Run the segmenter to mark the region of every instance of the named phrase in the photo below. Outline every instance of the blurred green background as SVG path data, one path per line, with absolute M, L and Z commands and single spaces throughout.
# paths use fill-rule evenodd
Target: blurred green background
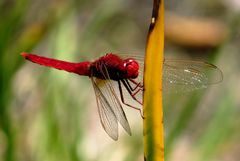
M 98 116 L 94 93 L 89 78 L 41 67 L 26 61 L 19 55 L 23 50 L 54 58 L 76 62 L 86 60 L 92 60 L 108 52 L 129 53 L 144 53 L 147 32 L 152 10 L 152 2 L 140 0 L 89 0 L 31 0 L 1 0 L 0 5 L 0 67 L 1 71 L 0 78 L 0 161 L 7 161 L 100 161 L 112 160 L 117 161 L 143 161 L 142 120 L 138 113 L 134 110 L 126 108 L 133 135 L 129 137 L 120 127 L 120 139 L 116 142 L 112 141 L 102 129 Z M 165 57 L 176 58 L 206 60 L 218 66 L 224 74 L 224 80 L 219 84 L 210 86 L 206 89 L 188 93 L 168 94 L 164 95 L 166 161 L 236 161 L 240 159 L 240 93 L 240 46 L 240 0 L 186 0 L 178 1 L 170 0 L 165 1 L 166 9 L 166 40 Z

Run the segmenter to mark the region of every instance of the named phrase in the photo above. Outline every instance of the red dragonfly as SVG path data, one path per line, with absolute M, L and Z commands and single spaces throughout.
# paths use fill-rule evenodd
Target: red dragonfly
M 141 56 L 116 55 L 116 54 L 109 53 L 92 62 L 88 61 L 76 63 L 68 62 L 44 57 L 24 52 L 20 54 L 26 59 L 38 64 L 81 75 L 90 77 L 95 92 L 101 124 L 106 132 L 112 139 L 117 140 L 118 138 L 118 122 L 122 126 L 129 135 L 131 135 L 130 127 L 127 118 L 123 109 L 122 104 L 126 105 L 139 111 L 143 117 L 141 109 L 126 102 L 124 98 L 126 97 L 124 91 L 135 101 L 140 105 L 142 105 L 142 100 L 141 100 L 143 89 L 143 67 L 144 58 Z M 222 72 L 215 66 L 205 62 L 197 61 L 171 60 L 165 59 L 163 65 L 163 91 L 188 91 L 205 88 L 210 84 L 213 84 L 222 81 Z M 116 89 L 113 83 L 117 83 L 119 93 L 116 93 Z

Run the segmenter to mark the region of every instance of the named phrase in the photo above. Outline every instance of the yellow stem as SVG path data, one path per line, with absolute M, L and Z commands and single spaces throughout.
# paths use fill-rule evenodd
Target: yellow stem
M 144 113 L 144 154 L 145 160 L 150 161 L 164 161 L 164 138 L 163 119 L 162 96 L 162 71 L 163 63 L 164 41 L 164 0 L 154 0 L 153 12 L 150 26 L 149 31 L 147 43 L 145 60 L 144 79 L 144 103 L 143 107 Z

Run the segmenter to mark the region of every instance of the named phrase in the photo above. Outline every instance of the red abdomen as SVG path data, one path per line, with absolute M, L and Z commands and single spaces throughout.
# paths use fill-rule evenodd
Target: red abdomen
M 74 63 L 63 61 L 55 59 L 49 58 L 44 57 L 33 54 L 31 54 L 23 52 L 21 54 L 24 58 L 33 62 L 37 64 L 45 66 L 50 67 L 57 69 L 66 71 L 78 74 L 79 75 L 91 76 L 90 75 L 90 62 L 86 62 Z

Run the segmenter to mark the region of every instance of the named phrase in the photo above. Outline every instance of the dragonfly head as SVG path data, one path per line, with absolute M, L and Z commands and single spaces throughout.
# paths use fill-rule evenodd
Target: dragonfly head
M 133 79 L 138 77 L 139 71 L 139 65 L 137 61 L 131 58 L 126 59 L 124 61 L 124 65 L 123 63 L 124 67 L 124 73 L 126 74 L 124 74 L 126 78 L 133 78 Z

